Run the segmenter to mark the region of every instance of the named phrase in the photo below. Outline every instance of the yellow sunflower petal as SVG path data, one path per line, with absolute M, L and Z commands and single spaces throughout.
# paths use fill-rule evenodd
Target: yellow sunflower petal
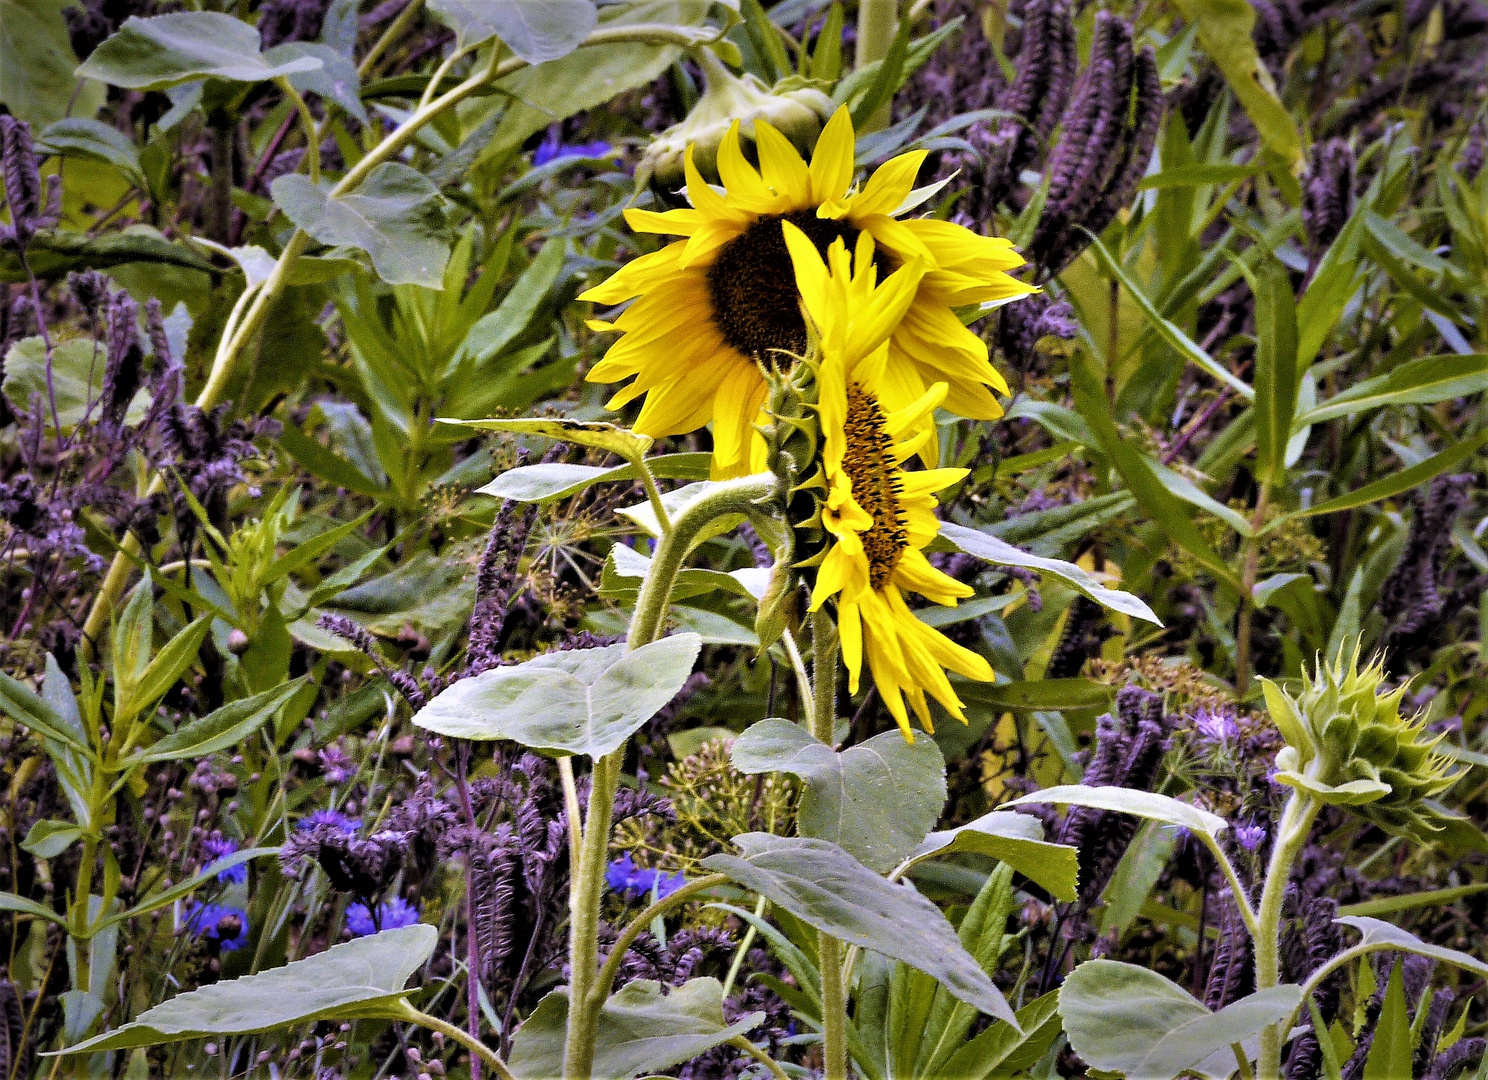
M 858 605 L 851 603 L 838 603 L 837 608 L 837 625 L 843 661 L 849 675 L 849 692 L 855 694 L 859 691 L 863 654 L 863 635 Z
M 878 168 L 869 179 L 862 190 L 849 201 L 849 214 L 854 221 L 861 216 L 891 213 L 903 203 L 913 189 L 915 178 L 929 151 L 917 150 L 896 157 Z
M 766 397 L 767 386 L 757 365 L 740 357 L 733 365 L 718 385 L 713 410 L 714 459 L 720 469 L 735 469 L 747 461 L 755 422 Z
M 740 122 L 735 119 L 719 145 L 717 163 L 720 177 L 727 192 L 728 202 L 733 206 L 755 213 L 768 213 L 774 209 L 778 200 L 756 170 L 745 158 L 741 148 L 739 136 Z
M 852 182 L 854 169 L 855 135 L 849 109 L 844 105 L 837 110 L 821 132 L 809 167 L 809 196 L 811 200 L 823 204 L 836 202 L 845 196 Z
M 760 169 L 764 182 L 780 196 L 785 204 L 781 209 L 799 209 L 811 204 L 811 194 L 808 167 L 789 140 L 766 121 L 757 120 L 755 124 L 755 139 L 760 162 Z
M 1000 237 L 985 237 L 955 223 L 932 218 L 906 219 L 902 224 L 917 236 L 931 252 L 937 265 L 944 268 L 956 268 L 975 275 L 989 275 L 994 272 L 1004 272 L 1025 265 L 1025 260 L 1008 239 Z
M 672 210 L 662 213 L 641 209 L 629 208 L 624 211 L 624 217 L 628 226 L 634 231 L 640 233 L 679 235 L 690 235 L 704 222 L 704 218 L 697 210 L 685 208 Z

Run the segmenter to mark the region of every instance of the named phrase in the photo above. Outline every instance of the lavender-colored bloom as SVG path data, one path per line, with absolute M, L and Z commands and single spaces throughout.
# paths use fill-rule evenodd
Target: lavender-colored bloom
M 236 841 L 214 832 L 203 841 L 203 851 L 214 862 L 238 851 L 239 847 Z M 242 884 L 247 881 L 247 864 L 241 863 L 218 872 L 217 877 L 218 882 Z
M 614 148 L 603 139 L 585 143 L 567 144 L 562 141 L 560 129 L 555 125 L 548 133 L 533 155 L 533 167 L 540 167 L 557 160 L 573 157 L 592 158 L 605 158 L 614 156 Z
M 357 773 L 355 764 L 338 745 L 332 745 L 318 752 L 317 756 L 322 772 L 323 777 L 330 785 L 340 785 L 345 783 Z
M 299 831 L 308 831 L 323 825 L 332 826 L 349 835 L 359 832 L 361 828 L 361 821 L 331 809 L 321 809 L 313 812 L 300 820 L 296 826 Z
M 355 937 L 367 936 L 382 931 L 415 925 L 420 921 L 421 910 L 401 897 L 397 897 L 378 905 L 376 920 L 366 904 L 358 902 L 347 906 L 345 922 L 347 930 Z
M 668 875 L 658 870 L 637 868 L 632 857 L 627 853 L 611 863 L 606 870 L 606 882 L 614 892 L 649 896 L 654 892 L 657 899 L 666 898 L 687 883 L 683 873 Z
M 1226 706 L 1221 706 L 1216 708 L 1200 708 L 1193 716 L 1194 728 L 1204 737 L 1210 741 L 1227 746 L 1239 738 L 1239 729 L 1234 710 Z
M 243 908 L 214 904 L 199 904 L 193 904 L 187 912 L 184 927 L 196 937 L 217 941 L 222 952 L 231 952 L 243 947 L 248 943 L 249 922 L 247 913 Z
M 1246 852 L 1254 852 L 1264 840 L 1267 834 L 1266 827 L 1257 823 L 1234 826 L 1234 832 L 1235 839 Z
M 53 227 L 59 219 L 61 190 L 58 177 L 52 177 L 43 185 L 29 125 L 8 115 L 0 115 L 0 176 L 3 180 L 3 191 L 12 222 L 8 225 L 0 225 L 0 245 L 13 244 L 23 249 L 35 233 Z

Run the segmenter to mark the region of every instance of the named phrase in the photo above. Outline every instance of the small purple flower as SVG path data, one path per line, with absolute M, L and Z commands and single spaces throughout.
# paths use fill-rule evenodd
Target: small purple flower
M 1252 822 L 1248 824 L 1235 826 L 1234 831 L 1235 839 L 1246 852 L 1254 852 L 1264 840 L 1267 834 L 1266 828 L 1258 823 Z
M 318 759 L 324 779 L 334 787 L 343 784 L 356 774 L 355 763 L 346 755 L 339 745 L 332 745 L 318 752 Z
M 223 905 L 194 903 L 187 912 L 184 927 L 197 937 L 218 941 L 221 952 L 231 952 L 243 947 L 248 943 L 248 917 L 245 909 Z
M 307 831 L 322 825 L 334 826 L 349 835 L 359 832 L 361 827 L 361 822 L 357 819 L 349 817 L 337 811 L 328 809 L 322 809 L 313 812 L 300 820 L 297 825 L 298 830 Z
M 610 863 L 606 871 L 606 882 L 613 891 L 626 894 L 638 894 L 648 896 L 654 892 L 657 899 L 666 898 L 687 883 L 683 873 L 668 875 L 658 870 L 638 868 L 629 853 Z
M 610 144 L 602 140 L 587 143 L 569 144 L 562 143 L 559 129 L 554 125 L 534 153 L 532 166 L 540 167 L 556 160 L 571 157 L 598 158 L 610 157 L 614 152 Z
M 214 832 L 203 841 L 203 849 L 210 862 L 215 862 L 237 852 L 239 848 L 238 842 Z M 241 863 L 222 870 L 216 875 L 219 882 L 241 884 L 247 881 L 247 864 Z
M 421 916 L 419 908 L 400 897 L 396 897 L 390 901 L 379 904 L 378 917 L 375 921 L 367 905 L 360 903 L 351 904 L 346 910 L 346 927 L 354 937 L 369 936 L 383 930 L 395 929 L 417 924 Z
M 1196 730 L 1210 741 L 1227 746 L 1239 737 L 1239 728 L 1234 711 L 1227 707 L 1222 706 L 1216 709 L 1201 708 L 1194 715 L 1193 720 Z

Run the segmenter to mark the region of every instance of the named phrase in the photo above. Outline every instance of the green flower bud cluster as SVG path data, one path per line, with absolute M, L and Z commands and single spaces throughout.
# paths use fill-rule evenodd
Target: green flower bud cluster
M 636 177 L 643 183 L 649 178 L 661 190 L 676 190 L 685 183 L 684 164 L 688 146 L 693 145 L 693 161 L 704 179 L 715 184 L 719 180 L 716 161 L 720 143 L 734 121 L 739 120 L 742 134 L 752 141 L 755 121 L 762 119 L 785 135 L 804 155 L 811 148 L 833 108 L 832 100 L 819 89 L 801 85 L 797 78 L 771 89 L 750 72 L 736 77 L 711 50 L 701 49 L 694 54 L 704 73 L 706 88 L 686 119 L 659 134 L 643 154 Z
M 776 560 L 770 587 L 760 604 L 757 627 L 763 647 L 777 638 L 788 617 L 801 569 L 817 565 L 826 552 L 826 534 L 821 522 L 821 508 L 828 490 L 820 457 L 821 433 L 817 410 L 817 369 L 810 348 L 807 356 L 788 367 L 761 366 L 769 390 L 765 408 L 767 421 L 757 428 L 765 443 L 767 469 L 777 477 L 774 503 L 785 511 L 776 537 L 764 537 L 772 546 Z
M 1430 736 L 1422 715 L 1403 716 L 1399 708 L 1407 686 L 1382 693 L 1384 670 L 1380 656 L 1360 668 L 1360 642 L 1355 642 L 1351 655 L 1342 647 L 1331 664 L 1319 658 L 1314 674 L 1304 674 L 1301 693 L 1294 698 L 1268 679 L 1262 682 L 1267 707 L 1288 745 L 1276 755 L 1277 780 L 1328 804 L 1341 805 L 1391 833 L 1426 840 L 1443 828 L 1449 814 L 1433 800 L 1457 781 L 1449 759 L 1435 751 L 1443 736 Z

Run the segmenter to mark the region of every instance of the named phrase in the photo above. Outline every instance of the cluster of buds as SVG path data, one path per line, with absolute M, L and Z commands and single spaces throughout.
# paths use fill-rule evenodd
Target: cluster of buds
M 762 367 L 769 390 L 765 409 L 768 420 L 758 430 L 765 443 L 767 469 L 777 477 L 773 503 L 784 510 L 784 525 L 761 517 L 752 523 L 774 554 L 774 568 L 766 595 L 760 601 L 756 623 L 762 648 L 777 639 L 786 622 L 801 568 L 817 566 L 826 553 L 826 533 L 820 516 L 828 488 L 820 457 L 822 437 L 817 411 L 818 385 L 814 348 L 790 366 Z
M 1062 121 L 1063 134 L 1047 165 L 1049 187 L 1045 207 L 1028 250 L 1029 260 L 1039 266 L 1042 281 L 1063 271 L 1088 245 L 1090 236 L 1100 234 L 1132 200 L 1151 159 L 1165 105 L 1155 55 L 1150 45 L 1134 52 L 1131 24 L 1103 10 L 1097 14 L 1090 62 L 1082 75 Z
M 3 190 L 11 221 L 9 225 L 0 225 L 0 246 L 13 245 L 23 252 L 33 234 L 55 227 L 61 217 L 61 189 L 58 176 L 50 177 L 43 185 L 29 124 L 4 114 L 0 119 L 0 171 L 3 175 Z
M 638 182 L 650 180 L 662 196 L 679 189 L 685 181 L 684 166 L 689 145 L 693 147 L 693 163 L 708 182 L 718 182 L 717 155 L 720 144 L 733 123 L 739 120 L 742 134 L 752 141 L 755 121 L 764 120 L 788 138 L 804 154 L 813 144 L 834 107 L 830 98 L 820 90 L 796 80 L 783 82 L 772 89 L 749 72 L 737 77 L 709 49 L 699 49 L 694 56 L 704 74 L 705 90 L 685 119 L 660 134 L 645 150 L 637 170 Z
M 1341 648 L 1333 662 L 1319 661 L 1313 674 L 1304 673 L 1301 693 L 1294 698 L 1270 680 L 1262 681 L 1267 707 L 1288 745 L 1276 755 L 1276 780 L 1323 803 L 1343 806 L 1390 833 L 1426 840 L 1442 829 L 1447 813 L 1432 801 L 1457 781 L 1447 758 L 1435 751 L 1443 736 L 1429 734 L 1422 716 L 1403 717 L 1399 708 L 1407 686 L 1383 692 L 1385 671 L 1380 657 L 1360 668 L 1360 643 L 1356 641 L 1351 654 Z

